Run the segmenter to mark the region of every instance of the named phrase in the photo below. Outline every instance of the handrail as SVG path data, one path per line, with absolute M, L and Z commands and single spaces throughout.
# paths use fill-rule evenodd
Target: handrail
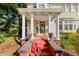
M 50 39 L 57 40 L 57 39 L 54 35 L 53 33 L 50 33 L 48 34 Z

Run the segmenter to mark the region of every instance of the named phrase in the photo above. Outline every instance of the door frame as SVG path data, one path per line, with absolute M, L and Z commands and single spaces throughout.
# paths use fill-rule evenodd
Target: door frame
M 39 21 L 39 29 L 40 33 L 46 33 L 45 28 L 46 30 L 46 26 L 45 21 Z M 40 25 L 44 25 L 43 29 L 44 27 L 43 32 L 41 32 L 41 28 L 42 26 Z
M 37 22 L 35 21 L 34 29 L 35 33 L 40 34 L 44 34 L 42 33 L 40 33 L 40 22 L 43 21 L 45 22 L 45 33 L 47 33 L 46 28 L 47 25 L 46 20 L 38 20 Z M 38 33 L 37 32 L 36 27 L 38 27 Z M 37 23 L 39 24 L 36 24 Z

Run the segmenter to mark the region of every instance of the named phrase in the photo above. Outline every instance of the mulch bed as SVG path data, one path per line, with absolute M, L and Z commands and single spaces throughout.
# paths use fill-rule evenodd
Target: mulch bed
M 13 56 L 13 55 L 20 46 L 18 46 L 20 45 L 15 42 L 17 41 L 13 41 L 9 42 L 5 42 L 1 44 L 0 45 L 0 56 Z
M 73 46 L 72 47 L 65 49 L 65 53 L 66 51 L 65 56 L 79 56 L 79 55 L 76 50 L 75 50 Z

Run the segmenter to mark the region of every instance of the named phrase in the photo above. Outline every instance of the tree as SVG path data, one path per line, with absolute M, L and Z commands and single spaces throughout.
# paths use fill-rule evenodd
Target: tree
M 16 4 L 10 4 L 6 3 L 8 4 L 0 4 L 0 32 L 4 33 L 4 32 L 8 34 L 10 33 L 10 28 L 15 28 L 13 29 L 18 28 L 18 31 L 20 26 L 19 25 L 19 21 L 21 18 L 21 16 L 17 8 L 18 8 L 18 5 Z
M 8 30 L 11 28 L 15 28 L 13 27 L 18 28 L 19 32 L 19 36 L 21 33 L 21 15 L 18 10 L 17 8 L 26 8 L 27 6 L 27 4 L 20 3 L 22 4 L 18 3 L 8 3 L 2 4 L 1 2 L 0 7 L 0 29 L 1 33 L 2 31 L 7 33 L 11 32 Z
M 18 8 L 27 8 L 27 4 L 25 3 L 17 3 Z

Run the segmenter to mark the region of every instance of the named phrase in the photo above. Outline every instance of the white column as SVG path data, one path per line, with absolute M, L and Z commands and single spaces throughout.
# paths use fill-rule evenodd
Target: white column
M 49 4 L 47 3 L 45 3 L 45 8 L 49 8 Z
M 50 34 L 51 30 L 51 16 L 49 14 L 48 25 L 48 31 Z
M 38 20 L 38 36 L 40 33 L 40 20 Z
M 67 11 L 67 7 L 65 2 L 64 10 Z
M 59 17 L 58 15 L 57 22 L 57 38 L 59 41 Z
M 33 28 L 34 30 L 33 25 L 34 27 L 33 20 L 33 14 L 31 14 L 31 32 L 32 36 L 31 39 L 33 39 L 33 35 L 34 33 L 33 30 L 34 32 Z
M 62 21 L 62 29 L 64 33 L 64 21 Z
M 39 3 L 37 3 L 37 8 L 39 8 Z
M 73 23 L 72 27 L 73 25 L 72 29 L 74 32 L 74 21 L 72 21 L 72 25 Z
M 25 16 L 26 15 L 22 14 L 22 39 L 25 39 Z

